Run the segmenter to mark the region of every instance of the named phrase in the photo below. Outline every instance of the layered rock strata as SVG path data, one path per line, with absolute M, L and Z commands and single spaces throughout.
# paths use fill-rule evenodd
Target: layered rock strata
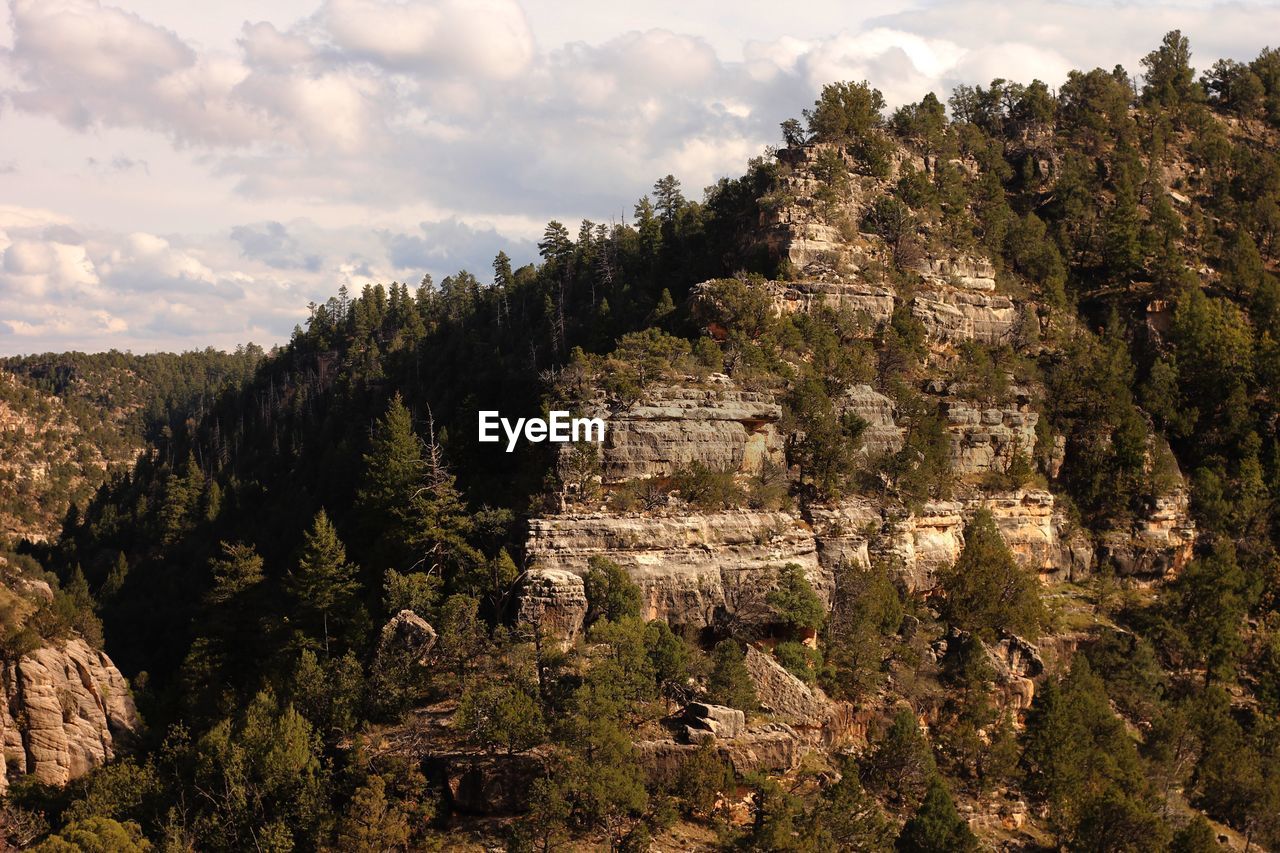
M 766 593 L 776 585 L 777 568 L 790 563 L 799 564 L 820 596 L 829 596 L 832 576 L 819 565 L 813 534 L 802 521 L 787 513 L 738 510 L 679 516 L 613 515 L 601 513 L 531 519 L 527 552 L 531 567 L 584 574 L 593 555 L 607 558 L 622 566 L 643 591 L 645 618 L 662 618 L 679 627 L 706 628 L 727 617 L 756 621 L 769 621 Z

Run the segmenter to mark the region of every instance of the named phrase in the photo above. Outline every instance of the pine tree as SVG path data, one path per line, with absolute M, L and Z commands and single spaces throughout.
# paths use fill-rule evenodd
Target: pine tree
M 410 838 L 410 830 L 407 816 L 387 795 L 385 779 L 378 775 L 371 775 L 354 794 L 339 826 L 338 841 L 340 849 L 354 853 L 378 853 L 406 848 Z
M 754 710 L 758 704 L 755 688 L 744 662 L 744 652 L 742 647 L 737 641 L 726 639 L 716 644 L 712 656 L 712 671 L 708 679 L 707 690 L 708 695 L 712 702 L 747 711 Z
M 815 851 L 865 851 L 869 853 L 884 853 L 893 849 L 895 834 L 894 827 L 873 797 L 865 791 L 859 779 L 857 763 L 846 759 L 840 769 L 842 778 L 825 790 L 820 801 L 808 819 L 808 849 Z
M 1000 533 L 989 510 L 977 512 L 965 529 L 965 547 L 953 567 L 939 573 L 938 587 L 942 595 L 942 615 L 948 622 L 991 641 L 1004 631 L 1035 637 L 1046 617 L 1039 596 L 1037 579 L 1017 563 Z
M 317 514 L 311 528 L 305 536 L 301 553 L 295 569 L 289 576 L 288 588 L 296 603 L 309 632 L 319 627 L 326 656 L 330 653 L 331 623 L 333 627 L 351 628 L 362 608 L 357 598 L 359 585 L 356 579 L 357 567 L 347 562 L 345 549 L 326 513 L 322 508 Z
M 951 796 L 941 779 L 935 776 L 930 782 L 921 806 L 903 827 L 895 844 L 895 849 L 901 853 L 936 853 L 941 850 L 950 853 L 965 853 L 979 849 L 977 840 L 957 811 Z

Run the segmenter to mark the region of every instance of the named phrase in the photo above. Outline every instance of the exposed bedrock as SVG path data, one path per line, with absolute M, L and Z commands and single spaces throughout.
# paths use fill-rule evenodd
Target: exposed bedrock
M 1020 310 L 1008 296 L 943 285 L 933 285 L 918 292 L 912 301 L 911 312 L 921 322 L 933 340 L 956 343 L 967 341 L 996 345 L 1013 342 L 1020 323 Z
M 43 784 L 63 785 L 82 776 L 115 756 L 121 741 L 128 741 L 142 728 L 127 682 L 105 653 L 94 649 L 77 637 L 60 646 L 51 645 L 38 648 L 4 667 L 3 677 L 4 704 L 0 709 L 0 729 L 3 733 L 4 765 L 0 767 L 0 791 L 7 790 L 11 774 L 28 774 Z
M 738 510 L 680 516 L 618 515 L 600 513 L 531 519 L 527 553 L 532 570 L 562 570 L 584 575 L 593 556 L 606 557 L 622 566 L 643 591 L 646 618 L 662 618 L 675 625 L 704 629 L 726 616 L 751 622 L 769 622 L 769 608 L 764 599 L 776 583 L 777 568 L 789 563 L 799 564 L 821 597 L 828 597 L 832 584 L 830 573 L 819 565 L 815 538 L 805 522 L 789 513 Z
M 695 461 L 715 470 L 756 474 L 766 462 L 783 463 L 783 443 L 777 427 L 783 411 L 774 393 L 744 390 L 726 376 L 714 373 L 707 381 L 655 387 L 646 391 L 642 399 L 629 407 L 607 411 L 602 401 L 591 414 L 607 417 L 608 427 L 601 451 L 601 470 L 604 483 L 618 483 L 633 479 L 668 476 Z

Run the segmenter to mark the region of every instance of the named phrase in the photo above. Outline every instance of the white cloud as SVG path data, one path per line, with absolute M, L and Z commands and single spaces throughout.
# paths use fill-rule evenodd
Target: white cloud
M 508 80 L 525 71 L 534 58 L 534 41 L 522 8 L 513 0 L 431 0 L 427 2 L 389 2 L 385 0 L 328 0 L 317 18 L 338 48 L 348 55 L 398 70 L 431 70 L 447 75 L 478 75 L 487 79 Z
M 816 0 L 783 8 L 764 0 L 742 0 L 731 12 L 721 5 L 658 0 L 628 10 L 588 0 L 293 0 L 265 5 L 239 0 L 190 7 L 161 0 L 11 0 L 0 18 L 0 164 L 9 204 L 0 215 L 0 351 L 15 349 L 14 336 L 75 346 L 74 328 L 93 329 L 94 340 L 153 348 L 187 330 L 203 342 L 286 335 L 309 300 L 370 279 L 484 269 L 497 248 L 527 252 L 545 220 L 620 219 L 659 174 L 676 173 L 690 196 L 778 140 L 778 123 L 811 104 L 822 84 L 837 79 L 870 80 L 892 105 L 998 76 L 1059 85 L 1069 68 L 1136 64 L 1168 28 L 1182 27 L 1202 68 L 1219 54 L 1248 59 L 1280 28 L 1280 6 L 1233 3 L 1029 1 L 1015 6 L 988 0 L 879 0 L 852 8 L 840 0 Z

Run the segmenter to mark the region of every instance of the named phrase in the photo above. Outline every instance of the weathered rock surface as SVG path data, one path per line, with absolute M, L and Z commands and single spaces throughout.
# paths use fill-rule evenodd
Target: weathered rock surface
M 995 345 L 1013 342 L 1019 326 L 1020 312 L 1012 300 L 1006 296 L 953 287 L 936 286 L 920 291 L 912 301 L 911 313 L 921 321 L 930 337 L 935 340 L 955 343 L 971 341 Z
M 1146 515 L 1135 522 L 1131 529 L 1112 532 L 1103 536 L 1099 548 L 1100 558 L 1111 563 L 1117 574 L 1125 576 L 1160 577 L 1176 573 L 1192 558 L 1197 534 L 1196 526 L 1190 515 L 1188 494 L 1183 489 L 1155 500 Z
M 996 287 L 994 266 L 989 259 L 964 256 L 930 257 L 926 256 L 918 263 L 917 270 L 926 280 L 936 284 L 943 284 L 970 290 L 986 292 L 994 291 Z
M 685 736 L 690 743 L 699 743 L 710 736 L 718 740 L 726 740 L 738 737 L 746 731 L 745 713 L 741 710 L 724 706 L 698 702 L 692 702 L 684 710 Z
M 942 401 L 941 406 L 951 445 L 951 466 L 953 471 L 962 476 L 1007 471 L 1011 462 L 1018 456 L 1032 459 L 1036 444 L 1036 426 L 1040 415 L 1031 409 L 1027 402 L 1021 401 L 999 407 L 984 407 L 967 400 L 949 398 Z
M 114 757 L 121 743 L 127 743 L 142 728 L 127 682 L 107 656 L 76 637 L 60 647 L 44 646 L 5 666 L 3 676 L 4 703 L 0 710 L 0 728 L 3 734 L 5 767 L 0 767 L 0 791 L 7 789 L 11 774 L 29 774 L 43 784 L 64 785 Z
M 411 610 L 405 608 L 391 618 L 383 627 L 377 653 L 380 658 L 390 655 L 413 660 L 425 665 L 437 641 L 437 634 L 430 624 Z
M 783 461 L 783 443 L 777 428 L 783 409 L 772 393 L 743 390 L 724 375 L 713 375 L 707 382 L 649 388 L 642 399 L 629 407 L 606 413 L 602 403 L 593 414 L 606 416 L 609 424 L 601 451 L 601 470 L 604 483 L 618 483 L 632 479 L 667 476 L 695 461 L 715 470 L 757 473 L 766 460 L 780 465 Z
M 645 618 L 662 618 L 678 626 L 704 628 L 729 615 L 753 621 L 768 621 L 768 609 L 764 599 L 776 583 L 777 569 L 790 562 L 800 565 L 820 596 L 829 596 L 831 577 L 818 563 L 816 544 L 810 529 L 795 516 L 782 512 L 732 511 L 677 516 L 617 515 L 601 513 L 557 516 L 531 520 L 527 551 L 531 567 L 585 574 L 591 556 L 603 556 L 621 565 L 643 591 Z
M 715 740 L 713 747 L 722 759 L 730 763 L 739 776 L 757 772 L 784 773 L 798 766 L 805 747 L 800 736 L 791 727 L 781 723 L 770 723 L 755 727 L 729 740 Z M 682 743 L 670 739 L 640 741 L 634 744 L 636 758 L 644 769 L 652 784 L 671 784 L 678 778 L 680 768 L 700 749 L 698 744 Z
M 582 577 L 570 571 L 554 569 L 533 569 L 524 574 L 517 595 L 515 618 L 518 625 L 527 625 L 570 642 L 578 636 L 582 629 L 588 608 Z
M 744 663 L 756 690 L 757 698 L 763 710 L 787 719 L 793 726 L 818 730 L 824 725 L 830 703 L 825 694 L 818 687 L 811 688 L 787 670 L 770 655 L 748 645 Z
M 902 581 L 910 591 L 931 589 L 936 571 L 955 562 L 964 547 L 964 525 L 978 508 L 989 508 L 997 527 L 1017 559 L 1042 575 L 1064 580 L 1085 576 L 1092 565 L 1092 548 L 1082 536 L 1072 531 L 1064 514 L 1057 507 L 1050 491 L 1030 489 L 981 495 L 962 500 L 927 502 L 918 513 L 897 518 L 864 498 L 854 498 L 830 507 L 811 507 L 809 513 L 818 543 L 818 553 L 823 567 L 835 573 L 844 563 L 866 567 L 874 556 L 886 558 L 902 572 Z
M 867 424 L 861 436 L 861 453 L 870 457 L 895 452 L 902 447 L 904 430 L 895 423 L 896 408 L 893 400 L 864 384 L 858 384 L 850 387 L 837 402 L 841 412 L 855 414 Z
M 775 311 L 781 315 L 800 313 L 810 313 L 824 307 L 839 310 L 848 310 L 865 316 L 871 326 L 888 321 L 891 317 L 895 306 L 895 291 L 888 287 L 855 281 L 823 281 L 807 280 L 792 282 L 769 282 L 767 286 L 772 297 Z

